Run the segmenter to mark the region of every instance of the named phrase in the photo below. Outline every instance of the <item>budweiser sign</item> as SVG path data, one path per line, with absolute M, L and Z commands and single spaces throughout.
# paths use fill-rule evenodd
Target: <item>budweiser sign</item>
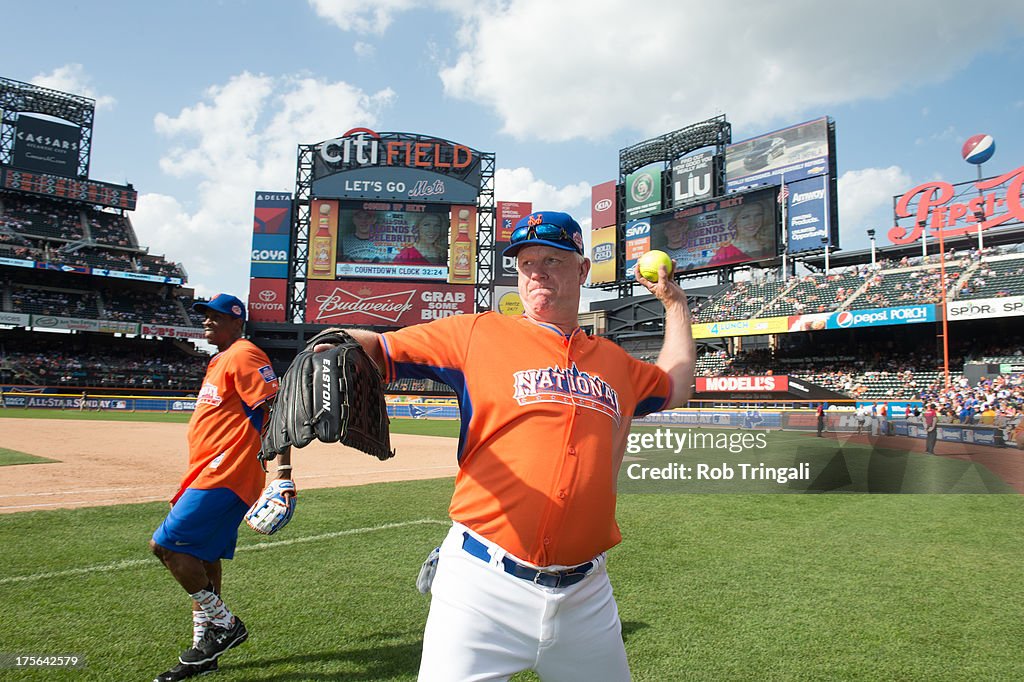
M 398 284 L 371 282 L 317 282 L 309 281 L 307 293 L 307 321 L 312 323 L 382 325 L 404 326 L 452 315 L 473 312 L 473 287 L 418 284 Z
M 1021 196 L 1024 185 L 1024 166 L 997 177 L 954 185 L 939 181 L 922 184 L 896 198 L 894 212 L 896 224 L 887 234 L 893 244 L 908 244 L 920 239 L 925 228 L 929 229 L 931 235 L 945 239 L 970 234 L 1005 225 L 1024 222 L 1024 201 Z
M 316 296 L 317 313 L 316 320 L 321 322 L 336 320 L 355 313 L 362 313 L 386 322 L 397 322 L 402 314 L 412 309 L 411 301 L 416 291 L 411 290 L 379 295 L 370 295 L 368 290 L 351 291 L 341 286 L 336 286 L 330 294 Z

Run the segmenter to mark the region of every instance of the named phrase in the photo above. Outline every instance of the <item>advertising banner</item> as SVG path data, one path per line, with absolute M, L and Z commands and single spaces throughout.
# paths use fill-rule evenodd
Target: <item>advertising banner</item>
M 140 324 L 140 333 L 144 335 L 170 338 L 191 339 L 204 339 L 205 337 L 202 327 L 187 327 L 168 325 Z
M 506 202 L 500 201 L 496 203 L 498 220 L 497 221 L 497 229 L 494 240 L 508 243 L 515 226 L 518 221 L 532 212 L 532 202 Z
M 494 250 L 493 277 L 494 284 L 505 286 L 516 286 L 518 279 L 515 258 L 503 256 L 502 252 L 509 244 L 510 237 L 515 225 L 519 220 L 532 212 L 532 202 L 497 202 L 498 225 L 495 236 Z
M 848 328 L 936 322 L 936 306 L 931 304 L 888 308 L 859 309 L 827 313 L 815 313 L 788 317 L 787 331 L 815 331 L 827 329 L 844 329 Z
M 110 333 L 118 333 L 134 335 L 139 334 L 139 323 L 110 320 L 102 320 L 42 315 L 31 315 L 31 325 L 36 328 L 41 328 Z
M 647 218 L 628 222 L 625 226 L 625 279 L 634 279 L 634 270 L 637 260 L 645 253 L 651 250 L 651 220 Z
M 310 231 L 307 270 L 307 280 L 325 280 L 334 279 L 336 272 L 336 258 L 340 260 L 338 233 L 339 217 L 339 202 L 314 199 L 310 206 Z M 273 275 L 257 273 L 253 267 L 252 277 L 268 277 Z M 287 267 L 283 275 L 287 278 Z
M 258 191 L 255 195 L 254 208 L 254 221 L 253 232 L 259 234 L 281 234 L 288 235 L 291 231 L 292 194 L 281 192 Z
M 8 312 L 0 311 L 0 325 L 17 326 L 28 326 L 30 321 L 30 315 L 28 314 Z
M 450 210 L 467 208 L 428 204 L 410 204 L 394 202 L 322 202 L 331 205 L 337 204 L 337 242 L 335 273 L 337 277 L 448 279 L 448 236 L 451 220 Z M 329 233 L 335 217 L 333 211 L 324 215 L 328 220 L 326 227 Z M 311 247 L 310 269 L 315 268 L 315 254 Z M 475 208 L 472 229 L 475 238 Z M 318 226 L 314 235 L 320 232 L 323 226 Z
M 290 237 L 286 234 L 271 234 L 253 233 L 250 267 L 250 277 L 288 279 L 288 269 Z
M 592 186 L 591 213 L 591 220 L 592 229 L 597 229 L 609 226 L 615 225 L 617 221 L 616 200 L 616 181 L 612 180 Z
M 309 281 L 307 285 L 307 297 L 306 322 L 336 326 L 353 325 L 367 325 L 400 327 L 449 316 L 474 312 L 474 288 L 470 286 L 454 286 L 442 284 L 380 282 L 335 282 Z
M 472 205 L 451 206 L 450 231 L 450 250 L 448 280 L 449 284 L 474 284 L 476 280 L 476 249 L 477 241 L 476 228 L 477 222 L 476 207 Z
M 726 150 L 726 192 L 735 192 L 763 185 L 780 185 L 784 176 L 786 183 L 794 182 L 810 177 L 827 173 L 829 164 L 828 125 L 827 118 L 821 118 L 730 145 Z
M 94 267 L 90 269 L 86 268 L 84 272 L 89 272 L 93 275 L 113 278 L 137 281 L 146 281 L 166 284 L 181 285 L 184 281 L 182 277 L 154 275 L 143 273 L 131 272 L 127 272 Z
M 713 377 L 696 377 L 696 393 L 735 392 L 774 392 L 787 393 L 789 389 L 788 376 L 717 376 Z
M 928 229 L 928 239 L 937 239 L 940 230 L 945 240 L 960 236 L 972 236 L 991 229 L 1019 225 L 1024 221 L 1024 166 L 998 176 L 982 180 L 953 184 L 937 181 L 922 184 L 909 190 L 899 197 L 894 197 L 894 226 L 886 234 L 893 244 L 909 244 L 921 239 L 924 229 Z
M 616 229 L 615 224 L 607 227 L 592 230 L 591 243 L 591 253 L 592 267 L 590 273 L 590 284 L 595 284 L 616 281 Z
M 691 325 L 694 339 L 771 334 L 782 333 L 788 331 L 788 317 L 771 317 L 747 320 L 737 320 L 712 323 L 700 323 Z
M 259 322 L 285 322 L 287 305 L 287 279 L 269 279 L 251 278 L 248 300 L 248 320 Z
M 777 253 L 776 237 L 777 211 L 775 199 L 776 191 L 771 189 L 734 196 L 651 217 L 651 248 L 663 250 L 674 259 L 679 270 L 697 270 L 773 258 Z
M 972 319 L 986 319 L 1019 316 L 1024 315 L 1024 296 L 1008 296 L 1002 297 L 956 301 L 948 301 L 947 306 L 947 320 L 952 321 Z
M 495 286 L 492 301 L 493 310 L 504 315 L 515 316 L 523 315 L 524 309 L 523 304 L 517 287 Z
M 0 265 L 14 267 L 31 268 L 35 268 L 37 262 L 30 260 L 23 260 L 4 257 L 0 257 Z
M 632 220 L 646 216 L 661 210 L 662 190 L 661 192 L 662 172 L 659 164 L 651 164 L 627 175 L 625 182 L 625 216 L 627 220 Z
M 481 156 L 469 147 L 446 140 L 405 133 L 379 133 L 366 128 L 354 128 L 339 137 L 316 144 L 313 159 L 313 194 L 317 196 L 355 198 L 372 201 L 423 202 L 476 204 L 481 182 Z
M 705 151 L 680 158 L 673 163 L 672 172 L 672 206 L 676 207 L 712 198 L 714 189 L 714 152 Z
M 783 228 L 787 230 L 787 252 L 796 253 L 823 248 L 822 239 L 830 236 L 829 223 L 829 175 L 823 175 L 794 182 L 787 182 L 789 193 L 786 203 L 786 223 Z
M 81 132 L 78 126 L 33 117 L 22 113 L 18 115 L 15 126 L 15 136 L 11 160 L 11 164 L 19 168 L 70 177 L 78 176 L 79 148 Z

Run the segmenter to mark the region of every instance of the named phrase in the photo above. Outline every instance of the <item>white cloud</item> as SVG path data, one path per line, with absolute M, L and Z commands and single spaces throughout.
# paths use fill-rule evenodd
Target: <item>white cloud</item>
M 523 167 L 513 169 L 497 169 L 495 173 L 495 195 L 505 201 L 517 201 L 532 202 L 534 209 L 546 209 L 566 212 L 572 214 L 583 226 L 583 218 L 589 221 L 589 209 L 586 216 L 581 215 L 581 209 L 587 207 L 591 192 L 591 186 L 585 181 L 559 188 L 535 177 L 531 169 Z
M 737 0 L 726 5 L 685 0 L 650 0 L 640 5 L 625 2 L 595 3 L 588 0 L 513 0 L 462 13 L 461 44 L 440 74 L 448 95 L 480 102 L 492 108 L 504 122 L 504 131 L 518 138 L 538 137 L 546 140 L 597 139 L 622 128 L 657 134 L 726 111 L 734 124 L 754 127 L 857 100 L 885 97 L 893 92 L 943 80 L 964 67 L 980 51 L 1024 30 L 1024 6 L 1014 0 L 991 0 L 983 12 L 975 5 L 948 5 L 940 12 L 923 13 L 911 3 L 815 3 L 799 0 L 764 3 L 757 0 Z M 973 34 L 990 36 L 984 43 L 962 39 Z M 1000 16 L 999 27 L 993 28 L 991 16 Z
M 376 49 L 374 45 L 366 42 L 358 41 L 353 46 L 353 50 L 357 57 L 361 59 L 369 59 L 376 55 Z
M 854 249 L 862 247 L 868 243 L 866 229 L 875 229 L 879 245 L 886 243 L 886 235 L 893 222 L 893 197 L 901 194 L 912 187 L 912 181 L 909 175 L 897 165 L 884 168 L 871 168 L 846 172 L 841 175 L 838 182 L 840 224 L 841 228 L 840 243 L 845 249 Z
M 73 63 L 59 67 L 47 74 L 38 74 L 31 78 L 31 83 L 38 86 L 49 88 L 90 98 L 96 100 L 96 110 L 112 109 L 116 103 L 116 99 L 110 96 L 98 94 L 90 84 L 91 79 L 86 73 L 82 64 Z
M 162 113 L 155 116 L 155 129 L 176 145 L 160 161 L 161 170 L 173 176 L 197 182 L 196 204 L 186 206 L 171 197 L 152 194 L 140 196 L 139 206 L 132 219 L 141 242 L 150 246 L 153 253 L 165 255 L 171 260 L 188 264 L 190 282 L 202 295 L 226 290 L 244 298 L 248 290 L 248 253 L 251 242 L 253 196 L 256 190 L 294 191 L 297 146 L 316 142 L 345 132 L 337 129 L 339 120 L 350 127 L 375 125 L 378 114 L 392 103 L 395 94 L 387 89 L 370 95 L 341 81 L 332 83 L 301 76 L 273 77 L 243 73 L 223 84 L 209 88 L 203 100 L 172 115 Z
M 414 0 L 375 0 L 371 3 L 358 0 L 309 0 L 310 5 L 317 15 L 333 23 L 342 30 L 360 33 L 372 33 L 381 34 L 390 26 L 395 14 L 408 10 L 423 4 Z

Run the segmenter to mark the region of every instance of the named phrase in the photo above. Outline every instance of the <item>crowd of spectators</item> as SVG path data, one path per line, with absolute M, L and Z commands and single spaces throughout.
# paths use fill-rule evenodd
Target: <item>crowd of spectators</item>
M 818 272 L 791 277 L 783 282 L 763 282 L 739 281 L 693 308 L 696 322 L 713 322 L 737 319 L 830 312 L 841 310 L 937 303 L 942 299 L 943 274 L 938 254 L 925 257 L 904 257 L 899 260 L 883 259 L 876 262 L 834 269 L 828 275 Z M 947 251 L 944 264 L 946 293 L 954 299 L 958 296 L 971 297 L 982 291 L 986 296 L 1024 295 L 1024 260 L 1013 257 L 1018 246 Z M 983 259 L 999 256 L 1010 259 L 990 262 Z M 999 288 L 992 288 L 995 281 L 1000 283 Z
M 67 205 L 20 195 L 5 194 L 3 198 L 3 210 L 0 214 L 0 225 L 18 233 L 70 240 L 81 240 L 84 236 L 81 210 Z
M 154 348 L 147 350 L 95 350 L 71 353 L 52 348 L 44 350 L 4 350 L 0 355 L 0 383 L 34 384 L 75 388 L 91 388 L 162 389 L 179 391 L 183 393 L 195 393 L 199 390 L 209 360 L 209 356 L 192 356 L 180 351 Z
M 186 319 L 177 299 L 165 297 L 165 289 L 159 295 L 149 291 L 127 290 L 116 290 L 108 288 L 101 291 L 107 319 L 134 322 L 146 322 L 177 326 L 185 326 Z
M 1001 375 L 982 380 L 972 387 L 964 376 L 958 376 L 947 389 L 944 381 L 937 381 L 915 396 L 926 404 L 936 404 L 941 421 L 970 425 L 976 424 L 1002 426 L 1019 419 L 1024 412 L 1024 374 L 1015 373 L 1007 375 Z

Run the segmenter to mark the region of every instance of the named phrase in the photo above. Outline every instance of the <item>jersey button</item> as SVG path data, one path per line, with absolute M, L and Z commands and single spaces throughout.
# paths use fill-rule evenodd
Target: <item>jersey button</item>
M 560 499 L 564 499 L 568 496 L 565 490 L 560 490 L 558 493 L 558 498 Z
M 568 454 L 570 455 L 574 455 L 576 454 L 576 450 L 575 447 L 569 447 L 567 451 Z
M 545 537 L 543 540 L 543 545 L 545 546 L 549 546 L 551 542 L 551 541 L 550 537 Z

